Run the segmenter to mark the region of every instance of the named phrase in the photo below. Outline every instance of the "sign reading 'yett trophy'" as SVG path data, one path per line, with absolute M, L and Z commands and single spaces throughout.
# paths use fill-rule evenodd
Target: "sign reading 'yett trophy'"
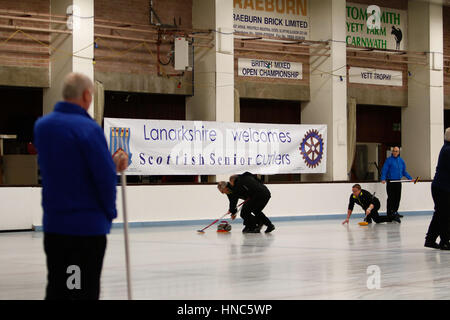
M 389 70 L 379 69 L 366 68 L 354 67 L 350 67 L 349 72 L 349 82 L 352 83 L 371 84 L 376 85 L 399 86 L 403 86 L 403 76 L 402 71 Z

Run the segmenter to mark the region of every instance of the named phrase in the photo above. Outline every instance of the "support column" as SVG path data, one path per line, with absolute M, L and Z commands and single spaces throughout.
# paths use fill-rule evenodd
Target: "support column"
M 330 57 L 311 57 L 310 101 L 303 104 L 301 118 L 303 124 L 327 124 L 327 139 L 326 143 L 327 153 L 327 172 L 323 174 L 302 174 L 302 181 L 332 181 L 348 179 L 347 158 L 347 95 L 346 72 L 346 17 L 346 0 L 324 0 L 320 1 L 310 1 L 310 40 L 330 40 Z
M 50 88 L 44 90 L 43 99 L 43 114 L 51 113 L 56 102 L 62 100 L 62 81 L 67 74 L 71 72 L 79 72 L 84 74 L 94 81 L 94 70 L 93 66 L 94 48 L 94 0 L 50 0 L 50 13 L 57 15 L 64 15 L 72 13 L 71 17 L 68 21 L 68 28 L 72 30 L 72 34 L 52 34 L 51 41 Z M 88 111 L 91 116 L 95 113 L 93 103 Z
M 194 95 L 187 99 L 186 120 L 197 120 L 230 122 L 234 122 L 234 75 L 233 32 L 233 5 L 232 1 L 224 0 L 193 0 L 193 15 L 192 20 L 193 28 L 216 30 L 214 43 L 216 47 L 210 48 L 195 48 L 194 53 Z
M 233 48 L 234 44 L 233 31 L 233 2 L 228 0 L 193 0 L 192 21 L 194 29 L 208 29 L 215 30 L 214 48 L 195 48 L 194 53 L 194 93 L 192 97 L 187 98 L 186 107 L 186 120 L 193 120 L 229 122 L 234 122 L 234 57 Z M 218 175 L 216 180 L 228 180 L 228 176 Z
M 444 123 L 443 125 L 444 101 L 443 72 L 443 28 L 442 5 L 418 1 L 408 1 L 408 50 L 427 52 L 428 58 L 427 65 L 409 65 L 408 68 L 411 75 L 408 78 L 408 106 L 402 110 L 402 156 L 405 160 L 408 172 L 413 176 L 419 176 L 423 179 L 433 179 L 440 149 L 443 143 Z

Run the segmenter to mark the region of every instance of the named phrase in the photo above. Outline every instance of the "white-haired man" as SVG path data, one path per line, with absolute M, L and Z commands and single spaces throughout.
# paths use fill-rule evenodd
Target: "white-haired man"
M 264 224 L 267 226 L 265 233 L 269 233 L 273 231 L 275 227 L 267 216 L 261 211 L 264 209 L 271 197 L 271 194 L 268 188 L 254 175 L 248 172 L 244 172 L 243 174 L 230 176 L 230 182 L 228 183 L 222 181 L 218 183 L 218 188 L 221 193 L 226 194 L 229 200 L 229 212 L 233 221 L 236 217 L 237 210 L 236 206 L 239 198 L 247 201 L 242 206 L 241 214 L 240 215 L 243 220 L 244 226 L 243 233 L 259 233 Z
M 65 77 L 62 92 L 64 101 L 58 102 L 51 113 L 39 119 L 34 126 L 34 138 L 38 153 L 38 161 L 42 177 L 42 193 L 44 244 L 47 266 L 47 285 L 45 299 L 52 300 L 59 299 L 70 300 L 74 299 L 93 300 L 99 299 L 100 291 L 100 278 L 106 245 L 106 236 L 109 232 L 113 220 L 117 215 L 115 204 L 116 196 L 117 172 L 127 169 L 128 157 L 124 151 L 116 153 L 113 160 L 108 149 L 105 137 L 101 128 L 87 113 L 92 101 L 94 87 L 92 82 L 87 76 L 77 73 L 70 73 Z
M 450 128 L 445 129 L 444 144 L 441 148 L 434 178 L 431 185 L 432 196 L 434 203 L 434 213 L 427 232 L 425 240 L 425 247 L 434 248 L 444 250 L 450 250 L 450 186 Z M 436 243 L 438 236 L 440 239 L 440 244 Z

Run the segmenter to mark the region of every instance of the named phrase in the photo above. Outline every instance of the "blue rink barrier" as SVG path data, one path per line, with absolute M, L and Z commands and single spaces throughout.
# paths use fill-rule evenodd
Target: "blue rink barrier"
M 127 223 L 129 227 L 149 227 L 172 226 L 206 225 L 210 223 L 216 219 L 211 217 L 211 219 L 189 220 L 163 221 L 131 222 Z M 326 220 L 345 220 L 347 214 L 330 214 L 326 215 L 314 215 L 296 216 L 292 216 L 272 217 L 268 216 L 272 222 L 283 221 L 303 221 Z M 434 211 L 404 211 L 406 212 L 399 212 L 406 217 L 411 216 L 423 216 L 432 215 Z M 356 213 L 351 215 L 351 219 L 362 219 L 365 215 L 362 213 Z M 123 228 L 123 222 L 119 222 L 117 223 L 113 223 L 112 228 Z M 242 224 L 242 218 L 237 218 L 230 224 Z M 380 211 L 381 215 L 386 214 L 381 212 Z
M 207 225 L 217 218 L 212 218 L 210 219 L 188 220 L 162 221 L 153 221 L 133 222 L 129 222 L 128 226 L 133 228 L 144 227 L 178 226 Z M 295 216 L 269 217 L 270 220 L 274 222 L 281 221 L 303 221 L 326 220 L 345 220 L 347 214 L 328 214 L 326 215 L 313 215 Z M 411 216 L 421 216 L 432 215 L 434 211 L 404 211 L 406 212 L 399 212 L 406 217 Z M 123 228 L 123 223 L 121 222 L 112 223 L 112 229 Z M 361 213 L 352 214 L 351 219 L 362 219 L 364 215 Z M 237 218 L 230 224 L 242 224 L 242 218 Z M 34 226 L 33 231 L 43 231 L 41 226 Z M 381 216 L 386 213 L 380 212 Z M 228 220 L 224 218 L 223 220 Z

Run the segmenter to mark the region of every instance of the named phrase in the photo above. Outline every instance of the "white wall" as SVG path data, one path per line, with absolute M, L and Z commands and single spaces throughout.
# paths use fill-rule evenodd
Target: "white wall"
M 42 217 L 41 198 L 41 188 L 23 187 L 13 187 L 7 188 L 0 188 L 0 231 L 4 230 L 27 229 L 31 228 L 36 217 Z
M 130 222 L 150 222 L 169 221 L 215 219 L 226 213 L 228 206 L 228 201 L 226 197 L 218 192 L 215 185 L 181 185 L 159 186 L 130 186 L 126 187 L 127 201 L 127 211 Z M 290 216 L 295 217 L 313 215 L 345 215 L 351 190 L 352 183 L 315 183 L 307 184 L 267 184 L 272 194 L 272 198 L 264 211 L 269 217 L 283 217 Z M 33 226 L 42 226 L 41 188 L 9 188 L 0 188 L 0 230 L 29 229 Z M 420 182 L 415 185 L 411 183 L 403 183 L 402 201 L 399 211 L 432 211 L 433 205 L 430 188 L 430 182 Z M 386 197 L 385 186 L 380 183 L 361 184 L 363 188 L 375 193 L 382 203 L 381 212 L 385 212 L 386 206 Z M 122 222 L 121 190 L 118 186 L 117 208 L 120 216 L 113 222 Z M 361 213 L 359 206 L 354 212 Z
M 310 56 L 310 100 L 302 104 L 302 111 L 301 116 L 302 124 L 327 124 L 327 170 L 325 174 L 317 175 L 302 175 L 302 181 L 344 181 L 348 179 L 347 172 L 347 106 L 346 61 L 345 27 L 346 21 L 346 0 L 324 0 L 320 1 L 310 1 L 310 39 L 325 41 L 331 39 L 329 57 L 322 57 Z M 334 70 L 332 75 L 324 71 Z M 342 75 L 342 82 L 340 77 L 335 76 Z
M 228 122 L 234 122 L 234 80 L 233 27 L 233 9 L 232 2 L 227 0 L 193 0 L 192 23 L 194 28 L 218 30 L 215 34 L 215 43 L 214 48 L 194 48 L 194 96 L 186 98 L 186 120 L 198 120 Z
M 438 65 L 442 66 L 443 60 L 443 26 L 442 5 L 418 1 L 408 1 L 408 49 L 412 51 L 427 52 L 428 62 L 425 66 L 417 65 L 409 65 L 408 70 L 412 75 L 408 80 L 408 108 L 402 108 L 402 128 L 401 132 L 402 150 L 402 155 L 408 166 L 408 171 L 416 174 L 425 179 L 433 179 L 439 153 L 443 142 L 444 125 L 443 112 L 444 106 L 443 85 L 443 67 L 433 70 L 434 57 Z

